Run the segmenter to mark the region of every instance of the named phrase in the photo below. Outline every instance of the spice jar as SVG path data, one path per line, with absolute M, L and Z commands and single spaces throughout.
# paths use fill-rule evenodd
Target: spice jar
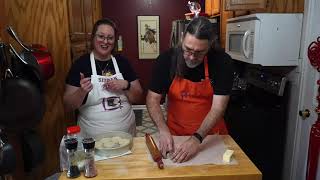
M 80 171 L 78 167 L 78 161 L 76 156 L 75 153 L 77 150 L 78 143 L 77 139 L 73 138 L 69 138 L 64 140 L 67 151 L 68 162 L 67 169 L 67 177 L 70 178 L 75 178 L 80 176 Z
M 81 139 L 79 135 L 81 129 L 80 126 L 76 125 L 77 126 L 71 126 L 67 127 L 67 139 L 69 139 L 73 138 L 77 139 L 78 142 L 81 142 Z M 82 150 L 82 146 L 81 143 L 78 143 L 78 147 L 77 148 L 78 150 Z
M 93 177 L 97 176 L 97 170 L 95 165 L 94 156 L 95 152 L 94 154 L 95 140 L 92 138 L 85 138 L 82 140 L 85 156 L 84 174 L 85 177 Z

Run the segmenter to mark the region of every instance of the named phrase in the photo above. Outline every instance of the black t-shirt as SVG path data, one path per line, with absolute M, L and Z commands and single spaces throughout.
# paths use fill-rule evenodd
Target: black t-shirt
M 214 94 L 219 95 L 228 95 L 231 93 L 233 81 L 233 69 L 232 60 L 229 55 L 222 51 L 218 51 L 210 50 L 207 55 L 208 59 L 209 76 L 211 83 L 214 88 Z M 152 77 L 149 86 L 150 90 L 159 94 L 164 94 L 168 93 L 171 84 L 173 80 L 170 76 L 170 70 L 172 61 L 171 58 L 175 52 L 174 48 L 169 50 L 159 55 L 153 68 Z M 187 68 L 187 70 L 184 78 L 185 78 L 194 82 L 198 82 L 205 78 L 204 71 L 204 63 L 203 63 L 194 68 Z
M 66 79 L 66 84 L 72 85 L 73 86 L 80 87 L 80 72 L 84 74 L 85 77 L 91 77 L 92 73 L 91 65 L 90 60 L 90 54 L 85 54 L 75 61 L 70 70 Z M 130 82 L 136 80 L 137 78 L 136 74 L 130 64 L 128 60 L 124 57 L 120 55 L 115 55 L 115 58 L 118 65 L 119 69 L 122 74 L 124 79 L 129 81 Z M 107 61 L 102 61 L 95 59 L 97 74 L 100 75 L 102 74 L 102 70 L 109 72 L 112 74 L 115 74 L 115 70 L 111 59 Z

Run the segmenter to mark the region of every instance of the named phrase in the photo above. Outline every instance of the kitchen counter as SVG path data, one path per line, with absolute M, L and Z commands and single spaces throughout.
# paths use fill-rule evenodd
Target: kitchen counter
M 129 155 L 116 158 L 95 162 L 98 170 L 98 176 L 92 179 L 100 180 L 121 179 L 150 179 L 154 180 L 158 179 L 173 180 L 198 179 L 205 180 L 209 180 L 213 179 L 218 180 L 262 180 L 262 174 L 255 166 L 230 136 L 227 135 L 222 137 L 224 142 L 228 148 L 234 150 L 234 158 L 237 160 L 238 164 L 234 165 L 202 165 L 194 166 L 172 167 L 166 167 L 163 169 L 158 169 L 157 165 L 152 161 L 148 154 L 148 150 L 145 141 L 145 137 L 138 137 L 134 138 L 132 151 L 133 153 Z M 61 174 L 60 180 L 69 180 L 66 176 L 66 171 Z M 76 180 L 88 180 L 82 175 Z

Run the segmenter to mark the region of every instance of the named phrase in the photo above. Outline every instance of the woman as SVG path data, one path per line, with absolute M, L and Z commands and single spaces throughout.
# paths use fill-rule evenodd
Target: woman
M 142 88 L 136 76 L 127 59 L 119 55 L 112 56 L 114 50 L 117 33 L 116 25 L 110 19 L 101 19 L 96 22 L 92 31 L 91 38 L 92 52 L 81 57 L 73 64 L 66 79 L 66 86 L 64 96 L 64 102 L 68 110 L 79 110 L 78 121 L 81 128 L 81 136 L 86 137 L 94 137 L 109 131 L 123 131 L 135 135 L 135 118 L 134 113 L 131 107 L 131 103 L 136 103 L 142 100 Z

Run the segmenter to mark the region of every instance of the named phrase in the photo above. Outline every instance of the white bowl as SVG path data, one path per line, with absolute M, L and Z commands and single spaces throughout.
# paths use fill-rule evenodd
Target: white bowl
M 131 150 L 133 143 L 133 138 L 131 134 L 125 132 L 117 131 L 113 131 L 98 136 L 94 139 L 96 139 L 96 143 L 95 147 L 97 155 L 105 157 L 115 156 L 123 154 Z M 121 141 L 120 143 L 118 142 Z

